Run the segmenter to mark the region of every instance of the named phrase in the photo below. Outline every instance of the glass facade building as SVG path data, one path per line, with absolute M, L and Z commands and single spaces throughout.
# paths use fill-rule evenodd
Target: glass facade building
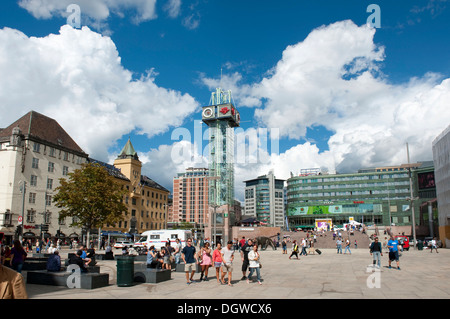
M 435 178 L 439 216 L 439 235 L 440 239 L 445 246 L 445 247 L 449 247 L 450 243 L 450 125 L 434 140 L 432 145 L 433 153 L 433 157 L 435 164 Z
M 287 214 L 290 228 L 313 228 L 317 219 L 331 218 L 334 225 L 341 225 L 348 222 L 351 216 L 355 221 L 367 224 L 388 225 L 392 224 L 399 225 L 411 225 L 412 219 L 410 207 L 411 203 L 410 199 L 411 195 L 408 170 L 400 167 L 384 168 L 361 170 L 357 173 L 349 174 L 322 175 L 318 174 L 292 177 L 287 180 Z M 417 209 L 420 204 L 416 201 L 414 204 Z

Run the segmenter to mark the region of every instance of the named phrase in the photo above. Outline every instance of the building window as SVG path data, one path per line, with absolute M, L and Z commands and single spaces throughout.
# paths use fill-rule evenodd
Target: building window
M 52 197 L 51 195 L 47 195 L 46 194 L 45 199 L 46 206 L 51 206 L 52 201 Z
M 35 142 L 33 145 L 33 151 L 39 153 L 40 151 L 40 144 Z
M 69 168 L 67 166 L 63 166 L 63 171 L 62 172 L 63 176 L 67 176 L 69 172 Z
M 56 152 L 55 148 L 51 147 L 49 149 L 49 156 L 51 157 L 55 157 Z
M 44 223 L 46 224 L 50 224 L 51 222 L 51 212 L 47 211 L 44 214 Z
M 64 152 L 63 159 L 66 161 L 70 160 L 69 159 L 69 153 L 68 152 Z
M 30 192 L 29 195 L 29 203 L 34 204 L 35 204 L 36 197 L 36 193 L 34 193 Z
M 5 213 L 4 221 L 4 225 L 12 225 L 12 215 L 10 210 L 8 208 Z
M 37 186 L 37 176 L 33 175 L 31 175 L 30 184 L 30 186 Z
M 39 159 L 37 158 L 33 158 L 32 161 L 32 168 L 37 169 L 39 168 Z
M 48 178 L 47 181 L 47 189 L 51 190 L 53 187 L 53 179 Z
M 32 209 L 31 210 L 27 210 L 26 222 L 29 223 L 35 223 L 35 219 L 36 211 Z
M 48 165 L 48 172 L 49 172 L 53 173 L 54 171 L 54 164 L 53 162 L 49 162 Z

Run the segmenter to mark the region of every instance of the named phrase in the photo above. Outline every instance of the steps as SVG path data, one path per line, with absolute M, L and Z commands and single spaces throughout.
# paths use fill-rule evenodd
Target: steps
M 368 249 L 372 241 L 370 240 L 369 236 L 358 231 L 354 231 L 353 235 L 348 234 L 347 232 L 341 231 L 343 241 L 349 238 L 351 245 L 350 249 L 354 249 L 355 239 L 357 242 L 357 248 Z M 314 244 L 314 248 L 324 249 L 329 248 L 336 248 L 336 243 L 333 239 L 333 232 L 329 231 L 330 232 L 324 232 L 321 237 L 320 233 L 316 237 L 316 243 Z M 281 239 L 283 235 L 289 235 L 291 239 L 291 242 L 288 242 L 288 247 L 289 249 L 292 245 L 293 240 L 297 240 L 297 243 L 300 245 L 302 238 L 307 238 L 307 233 L 303 231 L 295 232 L 291 232 L 285 231 L 281 233 Z M 343 247 L 344 250 L 344 244 Z

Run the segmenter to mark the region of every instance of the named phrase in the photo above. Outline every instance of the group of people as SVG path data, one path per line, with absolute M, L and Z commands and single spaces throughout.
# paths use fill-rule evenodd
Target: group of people
M 222 248 L 222 244 L 218 242 L 214 250 L 211 249 L 209 242 L 205 242 L 198 253 L 191 239 L 186 240 L 187 245 L 181 249 L 181 259 L 185 266 L 186 281 L 188 285 L 194 282 L 194 276 L 198 264 L 201 268 L 200 281 L 208 281 L 209 268 L 214 266 L 215 270 L 217 283 L 225 285 L 232 286 L 232 280 L 233 264 L 236 249 L 232 241 L 228 241 L 226 246 Z M 250 239 L 240 246 L 240 253 L 243 264 L 241 269 L 243 274 L 242 280 L 246 280 L 248 284 L 252 278 L 253 273 L 256 273 L 258 283 L 262 285 L 260 271 L 261 266 L 260 255 L 258 251 L 258 245 Z M 249 270 L 248 276 L 246 276 L 247 270 Z M 224 279 L 227 275 L 227 280 Z
M 388 268 L 391 269 L 392 267 L 392 262 L 395 261 L 397 265 L 397 269 L 400 270 L 399 256 L 399 249 L 400 245 L 398 240 L 391 236 L 387 244 L 387 248 L 389 249 L 389 253 Z M 375 237 L 374 241 L 371 244 L 369 248 L 370 254 L 373 258 L 373 266 L 380 268 L 381 266 L 381 256 L 383 256 L 381 243 L 379 241 L 378 237 Z
M 164 247 L 163 247 L 158 251 L 153 244 L 149 249 L 148 247 L 147 256 L 147 267 L 151 268 L 162 269 L 167 269 L 172 270 L 172 263 L 179 264 L 179 257 L 181 253 L 181 247 L 180 240 L 176 238 L 176 244 L 175 248 L 171 246 L 169 239 L 166 243 Z

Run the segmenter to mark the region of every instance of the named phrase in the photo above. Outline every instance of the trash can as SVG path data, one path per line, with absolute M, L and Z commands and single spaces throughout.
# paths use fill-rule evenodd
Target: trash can
M 126 287 L 131 286 L 133 285 L 134 277 L 134 258 L 131 256 L 116 256 L 117 262 L 117 285 L 120 287 Z
M 418 250 L 423 250 L 423 241 L 419 240 L 417 243 L 417 246 Z

